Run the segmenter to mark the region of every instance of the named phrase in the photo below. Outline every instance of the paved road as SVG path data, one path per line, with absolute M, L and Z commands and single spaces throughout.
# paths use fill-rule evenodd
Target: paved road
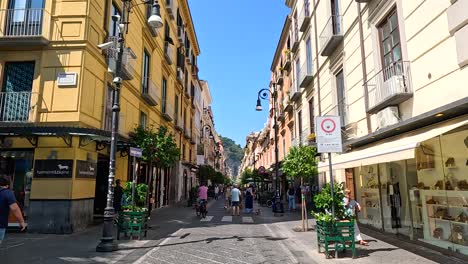
M 357 246 L 358 257 L 353 261 L 348 254 L 341 254 L 340 259 L 325 259 L 324 255 L 317 252 L 315 232 L 294 232 L 292 228 L 299 225 L 300 214 L 288 213 L 281 217 L 274 217 L 269 208 L 263 208 L 261 215 L 247 215 L 231 217 L 223 208 L 223 201 L 210 201 L 206 220 L 195 216 L 193 209 L 185 207 L 172 207 L 159 209 L 152 214 L 151 227 L 148 237 L 140 241 L 119 240 L 119 251 L 108 253 L 96 253 L 95 249 L 101 234 L 102 227 L 98 225 L 70 235 L 16 234 L 8 234 L 7 239 L 0 247 L 0 264 L 33 263 L 59 264 L 72 263 L 137 263 L 141 264 L 170 263 L 178 264 L 195 263 L 209 264 L 214 263 L 245 264 L 268 263 L 328 263 L 339 263 L 345 261 L 364 264 L 383 263 L 413 263 L 422 264 L 445 263 L 457 264 L 466 263 L 420 246 L 415 246 L 398 240 L 386 242 L 382 241 L 385 237 L 376 233 L 365 237 L 371 241 L 370 247 Z

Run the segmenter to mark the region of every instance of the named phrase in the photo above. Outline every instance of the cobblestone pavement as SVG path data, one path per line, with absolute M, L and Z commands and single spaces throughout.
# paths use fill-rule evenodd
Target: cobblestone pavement
M 101 234 L 102 227 L 98 225 L 70 235 L 50 235 L 9 233 L 0 248 L 0 264 L 33 263 L 59 264 L 66 263 L 136 263 L 142 264 L 165 263 L 201 263 L 205 264 L 218 263 L 238 263 L 242 264 L 267 263 L 337 263 L 345 261 L 356 263 L 416 263 L 420 264 L 439 263 L 461 264 L 466 262 L 426 248 L 403 242 L 399 240 L 384 242 L 386 236 L 370 232 L 371 236 L 364 236 L 371 241 L 369 247 L 358 246 L 356 259 L 352 260 L 349 253 L 340 254 L 339 259 L 325 259 L 324 254 L 317 253 L 316 236 L 315 232 L 295 232 L 291 229 L 300 225 L 300 213 L 287 213 L 279 217 L 272 216 L 271 209 L 263 208 L 260 215 L 245 215 L 232 217 L 223 207 L 223 201 L 210 201 L 207 219 L 198 219 L 191 208 L 183 207 L 172 207 L 159 209 L 153 212 L 148 237 L 139 241 L 119 240 L 119 251 L 108 253 L 96 253 L 95 249 Z M 310 227 L 314 222 L 310 220 Z

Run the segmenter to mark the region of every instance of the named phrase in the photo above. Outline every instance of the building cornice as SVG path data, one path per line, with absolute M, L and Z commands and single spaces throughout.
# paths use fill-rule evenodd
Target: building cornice
M 283 27 L 277 46 L 272 63 L 270 69 L 273 73 L 275 71 L 278 61 L 281 57 L 282 51 L 284 47 L 289 36 L 289 32 L 290 28 L 291 20 L 289 15 L 287 15 L 285 19 L 285 21 Z
M 194 26 L 192 17 L 189 5 L 187 1 L 188 0 L 181 0 L 180 3 L 180 8 L 182 12 L 183 17 L 189 20 L 188 22 L 184 20 L 187 32 L 189 34 L 189 38 L 192 44 L 193 50 L 194 51 L 196 56 L 200 55 L 200 50 L 198 41 Z

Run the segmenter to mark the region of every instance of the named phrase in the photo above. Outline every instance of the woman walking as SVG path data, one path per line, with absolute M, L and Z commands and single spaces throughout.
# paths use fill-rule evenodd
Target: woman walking
M 252 213 L 253 209 L 253 198 L 252 190 L 248 188 L 245 194 L 245 213 Z
M 359 203 L 350 197 L 351 192 L 349 189 L 345 189 L 345 196 L 343 199 L 344 205 L 346 209 L 350 210 L 352 215 L 355 216 L 356 210 L 359 212 L 361 209 L 361 207 Z M 357 219 L 355 219 L 354 227 L 355 237 L 355 241 L 359 241 L 360 245 L 364 245 L 367 246 L 369 242 L 364 241 L 361 235 L 359 228 L 357 224 Z

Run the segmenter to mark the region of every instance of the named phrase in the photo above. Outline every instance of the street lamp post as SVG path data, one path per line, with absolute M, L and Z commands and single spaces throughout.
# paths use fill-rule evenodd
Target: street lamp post
M 272 85 L 273 90 L 267 89 L 263 89 L 259 90 L 258 95 L 256 107 L 256 111 L 262 111 L 263 109 L 261 103 L 261 99 L 267 100 L 269 95 L 270 95 L 273 100 L 274 120 L 274 133 L 275 155 L 275 179 L 276 177 L 275 184 L 275 193 L 276 191 L 275 200 L 275 206 L 273 206 L 273 213 L 285 213 L 282 205 L 281 198 L 279 179 L 279 160 L 278 139 L 278 135 L 277 112 L 277 100 L 278 94 L 275 82 Z
M 129 23 L 128 18 L 130 11 L 135 5 L 132 4 L 131 0 L 122 0 L 122 16 L 118 15 L 113 15 L 112 20 L 118 24 L 118 40 L 117 53 L 116 68 L 113 81 L 114 87 L 112 91 L 112 126 L 111 131 L 110 154 L 107 201 L 104 212 L 104 217 L 103 232 L 100 243 L 96 247 L 96 252 L 110 252 L 117 249 L 113 236 L 113 222 L 115 211 L 113 206 L 114 200 L 114 194 L 113 185 L 115 177 L 116 157 L 118 138 L 118 127 L 120 107 L 120 91 L 122 83 L 122 63 L 125 47 L 125 40 L 124 35 L 127 31 L 127 26 Z M 163 26 L 159 11 L 159 3 L 155 0 L 153 2 L 151 15 L 148 19 L 148 24 L 153 27 L 158 28 Z M 104 49 L 112 49 L 113 43 L 110 42 L 98 45 L 99 48 Z M 149 4 L 149 0 L 145 0 L 142 4 Z M 111 50 L 108 52 L 115 52 L 115 50 Z

